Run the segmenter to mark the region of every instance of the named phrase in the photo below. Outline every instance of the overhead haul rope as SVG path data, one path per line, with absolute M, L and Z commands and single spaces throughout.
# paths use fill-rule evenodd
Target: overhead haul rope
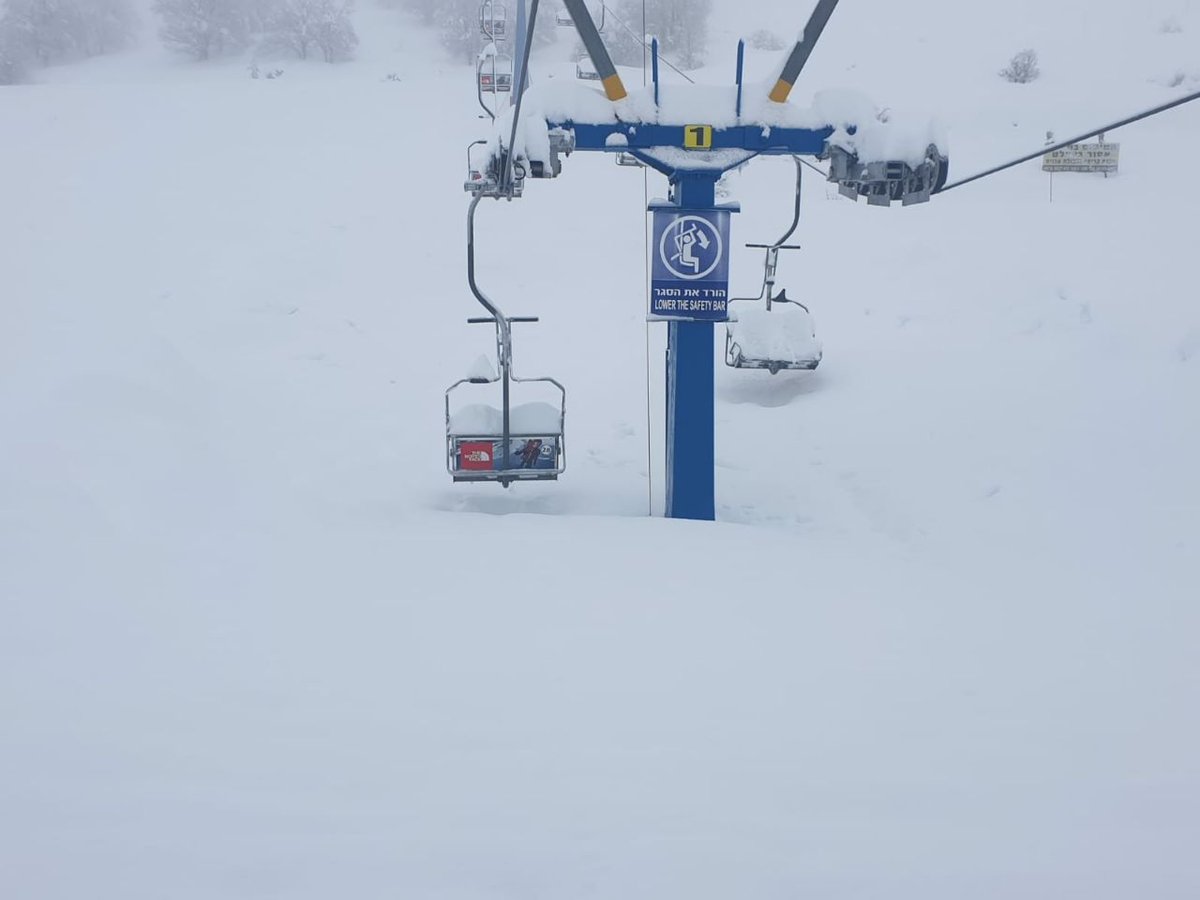
M 646 86 L 646 56 L 650 49 L 645 39 L 647 21 L 646 17 L 645 0 L 642 1 L 642 36 L 635 33 L 632 28 L 613 12 L 612 8 L 602 2 L 601 5 L 606 15 L 611 17 L 628 33 L 638 42 L 643 49 L 643 85 Z M 658 58 L 670 68 L 690 83 L 695 84 L 694 80 L 683 71 L 670 62 L 667 58 L 660 53 Z
M 945 186 L 940 193 L 953 189 L 1000 172 L 1058 150 L 1160 113 L 1200 98 L 1200 90 L 1161 105 L 1076 137 L 1048 146 L 1009 162 L 1002 164 Z
M 827 173 L 819 167 L 802 157 L 794 157 L 801 163 L 828 180 L 828 173 Z

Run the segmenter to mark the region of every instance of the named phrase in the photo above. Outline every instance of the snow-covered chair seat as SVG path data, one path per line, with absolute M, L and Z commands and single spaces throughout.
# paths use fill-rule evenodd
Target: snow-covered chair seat
M 731 366 L 741 368 L 764 368 L 774 373 L 784 369 L 815 369 L 822 359 L 822 345 L 816 337 L 812 318 L 805 308 L 795 303 L 773 303 L 770 311 L 761 305 L 738 304 L 738 308 L 730 310 L 736 318 L 727 323 L 726 361 Z

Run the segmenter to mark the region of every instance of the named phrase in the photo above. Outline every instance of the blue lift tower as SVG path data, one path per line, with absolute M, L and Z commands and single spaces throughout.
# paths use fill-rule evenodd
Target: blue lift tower
M 550 159 L 535 159 L 516 142 L 516 120 L 509 141 L 503 133 L 489 162 L 473 169 L 466 187 L 478 198 L 519 196 L 524 177 L 554 177 L 561 169 L 560 156 L 577 150 L 621 154 L 665 175 L 671 185 L 667 203 L 653 205 L 652 269 L 649 317 L 667 322 L 666 516 L 707 521 L 715 519 L 715 324 L 728 321 L 728 273 L 731 215 L 737 208 L 716 203 L 716 185 L 723 174 L 758 156 L 813 157 L 829 161 L 829 177 L 847 197 L 865 196 L 874 205 L 923 202 L 946 183 L 947 159 L 931 144 L 922 160 L 861 160 L 844 137 L 877 122 L 830 122 L 814 127 L 779 126 L 791 91 L 839 0 L 820 0 L 766 98 L 743 98 L 743 46 L 739 44 L 733 110 L 712 108 L 710 121 L 672 121 L 671 104 L 660 104 L 657 41 L 651 47 L 653 86 L 630 98 L 584 0 L 562 0 L 609 103 L 596 105 L 594 90 L 580 85 L 594 100 L 580 107 L 604 112 L 546 121 Z M 706 86 L 670 85 L 672 96 L 691 90 L 697 92 L 687 109 L 704 108 L 704 99 L 724 96 Z M 518 119 L 526 73 L 523 66 L 513 102 Z M 519 15 L 524 18 L 524 0 L 520 0 Z

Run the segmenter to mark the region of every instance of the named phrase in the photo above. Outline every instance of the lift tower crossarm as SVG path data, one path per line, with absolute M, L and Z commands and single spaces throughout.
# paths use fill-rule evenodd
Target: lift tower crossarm
M 607 98 L 613 102 L 625 99 L 627 92 L 587 7 L 584 0 L 563 0 L 563 4 L 567 10 L 602 83 Z
M 651 277 L 650 315 L 667 325 L 666 387 L 666 515 L 673 518 L 715 519 L 715 385 L 714 322 L 727 320 L 729 217 L 737 205 L 717 203 L 716 186 L 721 174 L 759 155 L 815 156 L 837 162 L 840 183 L 856 196 L 867 191 L 870 200 L 918 202 L 927 199 L 942 170 L 927 159 L 859 160 L 857 139 L 887 125 L 869 113 L 789 109 L 786 105 L 789 93 L 820 36 L 838 0 L 819 0 L 802 36 L 783 69 L 775 91 L 746 108 L 742 102 L 744 48 L 739 47 L 735 102 L 721 109 L 721 92 L 673 84 L 668 96 L 660 95 L 656 63 L 654 84 L 630 98 L 583 0 L 562 0 L 604 87 L 605 101 L 593 90 L 530 93 L 530 115 L 542 116 L 550 157 L 537 161 L 526 147 L 531 177 L 553 177 L 559 173 L 555 154 L 576 150 L 627 154 L 666 175 L 670 185 L 669 200 L 649 205 L 655 217 L 655 269 L 671 276 Z M 717 272 L 710 281 L 697 281 L 670 264 L 669 229 L 681 223 L 697 223 L 687 234 L 708 252 L 709 266 L 696 280 Z M 471 280 L 478 301 L 497 319 L 502 361 L 509 359 L 507 322 Z M 692 297 L 706 293 L 694 306 L 655 305 L 662 297 Z M 494 155 L 486 168 L 489 176 L 508 161 Z M 475 189 L 475 178 L 467 186 L 476 196 L 470 212 L 487 189 Z M 511 436 L 511 422 L 503 422 L 503 441 Z M 651 56 L 657 64 L 657 42 L 651 42 Z M 933 146 L 920 152 L 940 157 Z M 711 234 L 708 243 L 695 235 Z M 868 121 L 846 121 L 867 115 Z
M 712 153 L 721 151 L 743 150 L 753 155 L 800 155 L 823 156 L 830 138 L 836 129 L 831 125 L 815 128 L 768 128 L 760 123 L 712 129 L 708 151 L 687 151 L 688 164 L 677 167 L 687 169 L 708 168 L 720 171 L 730 166 L 712 160 Z M 656 150 L 667 151 L 677 156 L 687 144 L 689 125 L 624 122 L 586 122 L 552 119 L 546 123 L 549 129 L 568 131 L 575 135 L 575 150 L 610 152 L 628 151 L 653 156 Z

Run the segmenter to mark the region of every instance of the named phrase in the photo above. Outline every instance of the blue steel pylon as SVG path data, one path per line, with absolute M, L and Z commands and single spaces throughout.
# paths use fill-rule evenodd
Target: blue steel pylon
M 945 183 L 946 159 L 931 144 L 926 161 L 915 166 L 906 161 L 860 161 L 853 153 L 831 143 L 836 124 L 851 136 L 857 131 L 855 122 L 839 122 L 813 128 L 796 128 L 743 119 L 742 103 L 744 44 L 738 43 L 736 124 L 723 127 L 665 120 L 659 108 L 657 41 L 652 42 L 654 115 L 639 115 L 621 105 L 628 94 L 583 0 L 563 0 L 613 110 L 600 121 L 551 119 L 545 124 L 563 147 L 577 150 L 627 154 L 667 176 L 671 186 L 670 204 L 679 212 L 716 214 L 715 183 L 726 172 L 762 155 L 812 156 L 831 159 L 831 177 L 848 197 L 866 196 L 877 206 L 896 200 L 921 203 Z M 666 473 L 666 516 L 709 521 L 715 519 L 715 368 L 714 322 L 728 317 L 695 321 L 681 315 L 668 321 Z M 839 0 L 819 0 L 769 94 L 770 105 L 783 105 Z M 546 178 L 556 174 L 557 161 L 541 165 Z M 725 119 L 729 111 L 713 110 L 714 117 Z M 524 14 L 525 0 L 519 0 L 518 15 Z
M 706 321 L 671 321 L 667 324 L 666 513 L 668 517 L 711 521 L 715 519 L 715 398 L 714 323 Z M 702 211 L 715 210 L 715 188 L 719 173 L 676 171 L 671 178 L 671 197 L 680 209 Z

